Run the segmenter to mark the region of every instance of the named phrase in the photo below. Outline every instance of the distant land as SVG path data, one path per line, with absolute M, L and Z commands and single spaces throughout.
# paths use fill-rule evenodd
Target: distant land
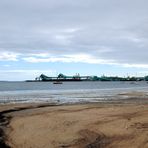
M 80 75 L 78 72 L 76 75 L 70 76 L 65 75 L 61 73 L 56 77 L 57 76 L 53 77 L 51 77 L 44 75 L 46 74 L 41 74 L 40 76 L 35 78 L 35 80 L 26 80 L 26 82 L 35 82 L 50 81 L 148 81 L 148 76 L 141 77 L 137 77 L 133 76 L 132 77 L 128 76 L 126 77 L 110 76 L 106 76 L 104 75 L 99 77 L 97 76 L 80 76 Z

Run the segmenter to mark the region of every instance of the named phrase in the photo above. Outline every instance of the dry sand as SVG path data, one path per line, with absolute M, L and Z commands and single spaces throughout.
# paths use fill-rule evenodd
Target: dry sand
M 4 122 L 5 127 L 7 127 L 5 131 L 5 141 L 10 147 L 15 148 L 105 148 L 148 148 L 148 104 L 143 101 L 137 102 L 137 97 L 135 102 L 132 97 L 132 101 L 126 102 L 114 103 L 116 102 L 104 103 L 97 103 L 81 104 L 69 105 L 53 106 L 33 104 L 14 105 L 0 106 L 1 115 L 1 123 L 4 116 L 7 120 L 11 118 L 10 122 Z M 8 110 L 4 112 L 4 110 Z

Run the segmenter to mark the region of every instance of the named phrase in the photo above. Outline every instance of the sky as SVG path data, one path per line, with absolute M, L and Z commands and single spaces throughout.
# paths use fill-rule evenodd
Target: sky
M 148 0 L 0 0 L 0 80 L 9 80 L 14 81 L 19 80 L 33 79 L 43 73 L 49 76 L 56 76 L 60 73 L 67 75 L 75 75 L 75 73 L 80 73 L 80 75 L 95 75 L 99 76 L 103 75 L 122 76 L 141 76 L 148 75 Z

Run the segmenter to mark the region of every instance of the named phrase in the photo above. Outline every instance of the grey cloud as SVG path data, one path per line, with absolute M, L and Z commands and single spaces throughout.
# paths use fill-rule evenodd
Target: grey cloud
M 148 64 L 147 56 L 148 54 L 148 16 L 148 0 L 104 0 L 64 0 L 60 1 L 56 0 L 7 0 L 0 0 L 0 51 L 6 51 L 20 53 L 26 56 L 29 54 L 38 53 L 49 53 L 55 55 L 75 54 L 84 53 L 94 56 L 96 59 L 113 60 L 119 63 L 144 64 Z

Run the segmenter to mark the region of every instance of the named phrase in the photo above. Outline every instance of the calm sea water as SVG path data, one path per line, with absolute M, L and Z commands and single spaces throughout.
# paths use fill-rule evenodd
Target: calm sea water
M 22 103 L 27 102 L 58 102 L 62 103 L 69 102 L 90 101 L 95 101 L 113 99 L 117 95 L 120 93 L 123 93 L 131 91 L 147 91 L 148 89 L 148 84 L 145 82 L 134 82 L 136 83 L 130 82 L 63 82 L 63 84 L 56 84 L 56 85 L 51 82 L 0 82 L 0 103 L 14 103 L 18 102 Z

